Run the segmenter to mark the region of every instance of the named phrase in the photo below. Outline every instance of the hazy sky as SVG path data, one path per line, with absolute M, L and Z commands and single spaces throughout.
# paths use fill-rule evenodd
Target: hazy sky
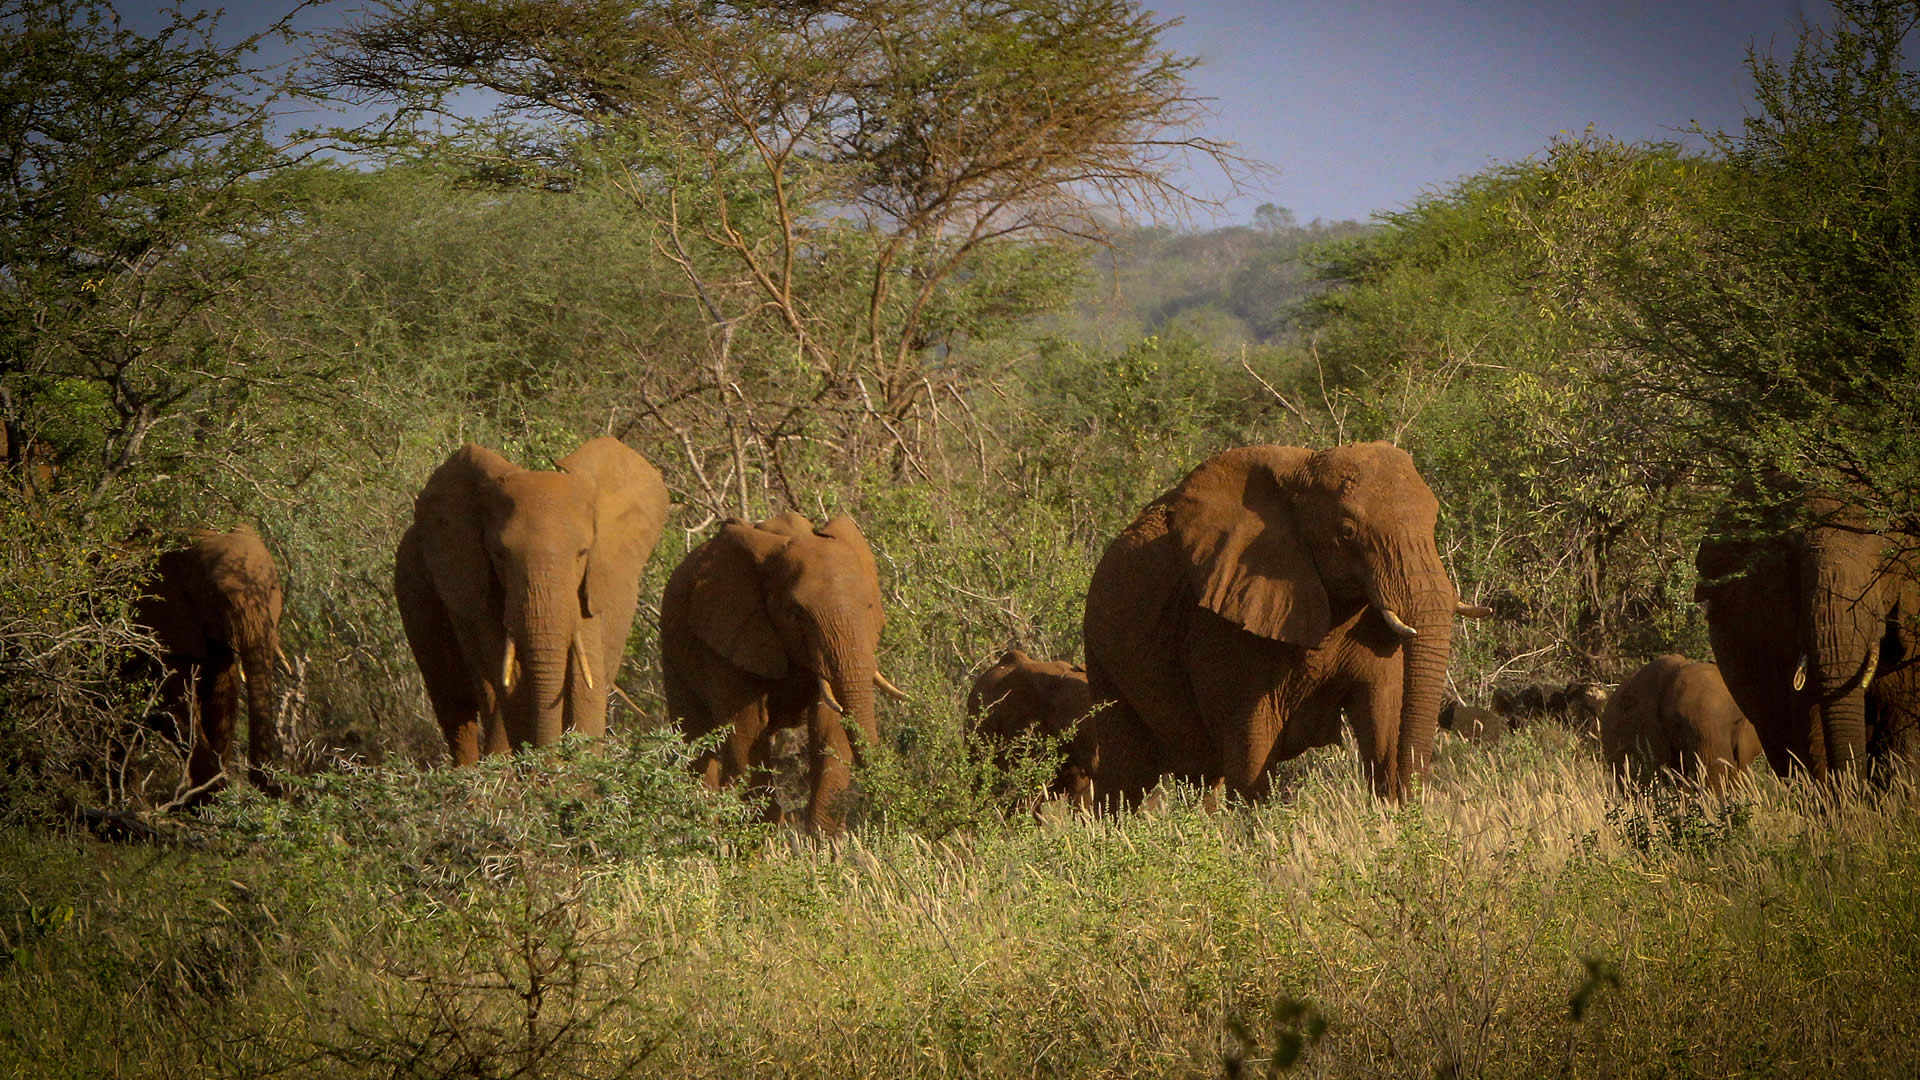
M 1291 209 L 1300 220 L 1362 218 L 1376 210 L 1402 208 L 1419 195 L 1489 165 L 1540 154 L 1558 132 L 1594 131 L 1630 141 L 1676 139 L 1695 121 L 1709 129 L 1737 129 L 1752 97 L 1745 55 L 1750 45 L 1786 60 L 1797 43 L 1802 17 L 1824 21 L 1830 10 L 1819 0 L 1451 0 L 1147 0 L 1160 17 L 1184 20 L 1162 40 L 1170 50 L 1202 60 L 1191 81 L 1215 112 L 1206 132 L 1279 169 L 1228 203 L 1224 217 L 1200 225 L 1250 220 L 1254 207 L 1268 201 Z M 238 33 L 257 29 L 291 4 L 285 0 L 228 0 L 223 30 Z M 362 7 L 361 0 L 335 0 L 300 17 L 302 27 L 337 24 Z M 1227 185 L 1216 170 L 1197 169 L 1191 186 L 1224 199 Z M 121 0 L 127 14 L 153 0 Z
M 1737 130 L 1752 98 L 1746 55 L 1749 46 L 1788 60 L 1798 40 L 1802 17 L 1824 22 L 1830 9 L 1816 0 L 1532 0 L 1161 0 L 1152 10 L 1185 21 L 1163 39 L 1173 51 L 1202 59 L 1192 81 L 1199 93 L 1215 99 L 1209 134 L 1238 142 L 1241 152 L 1279 168 L 1258 190 L 1230 201 L 1228 220 L 1248 221 L 1255 206 L 1269 201 L 1292 209 L 1300 220 L 1354 218 L 1406 205 L 1419 194 L 1498 162 L 1540 154 L 1558 132 L 1594 131 L 1630 141 L 1676 139 L 1695 121 L 1707 129 Z M 1225 186 L 1216 173 L 1202 172 L 1196 180 L 1215 195 Z

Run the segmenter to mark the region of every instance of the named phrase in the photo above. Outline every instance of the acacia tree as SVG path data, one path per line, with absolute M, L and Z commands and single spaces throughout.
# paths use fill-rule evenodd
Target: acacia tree
M 646 357 L 633 407 L 679 433 L 696 490 L 714 510 L 749 511 L 748 458 L 792 499 L 789 446 L 823 441 L 843 470 L 857 470 L 875 446 L 889 448 L 896 471 L 917 472 L 940 411 L 965 414 L 964 390 L 979 373 L 969 342 L 1066 297 L 1075 262 L 1060 257 L 1061 247 L 1102 238 L 1111 219 L 1187 202 L 1174 172 L 1191 152 L 1237 170 L 1229 148 L 1190 131 L 1201 110 L 1183 78 L 1193 62 L 1160 50 L 1161 24 L 1126 0 L 981 0 L 697 3 L 672 0 L 417 0 L 391 3 L 331 40 L 321 83 L 330 92 L 394 105 L 386 130 L 419 133 L 423 117 L 456 115 L 463 91 L 485 90 L 497 105 L 485 120 L 458 123 L 457 147 L 486 179 L 565 189 L 606 183 L 625 194 L 636 222 L 687 282 L 681 297 L 710 328 L 700 356 Z
M 261 178 L 287 159 L 265 130 L 272 90 L 247 59 L 266 32 L 231 45 L 216 40 L 217 16 L 175 8 L 159 12 L 163 25 L 149 35 L 122 26 L 110 5 L 79 0 L 19 0 L 0 10 L 0 69 L 0 408 L 14 469 L 37 438 L 53 444 L 71 472 L 87 478 L 94 503 L 138 461 L 155 426 L 188 417 L 213 394 L 245 378 L 247 352 L 208 314 L 244 280 L 268 227 L 281 212 Z

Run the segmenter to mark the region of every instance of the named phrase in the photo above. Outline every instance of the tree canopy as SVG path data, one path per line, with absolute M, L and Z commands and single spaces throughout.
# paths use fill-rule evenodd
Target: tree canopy
M 478 178 L 568 190 L 603 184 L 625 196 L 635 228 L 684 279 L 679 293 L 709 327 L 708 338 L 671 366 L 699 377 L 644 391 L 653 418 L 678 430 L 697 474 L 732 477 L 706 485 L 712 509 L 748 510 L 747 474 L 771 475 L 792 501 L 792 459 L 813 444 L 853 471 L 872 446 L 890 447 L 896 473 L 925 475 L 927 433 L 940 405 L 980 373 L 978 342 L 1066 299 L 1075 277 L 1074 245 L 1106 236 L 1112 215 L 1187 202 L 1173 173 L 1192 154 L 1235 169 L 1229 148 L 1194 131 L 1201 107 L 1184 80 L 1193 62 L 1160 49 L 1163 24 L 1125 0 L 693 4 L 674 0 L 424 0 L 388 5 L 331 38 L 321 84 L 331 92 L 392 105 L 393 147 L 461 152 Z M 456 95 L 479 88 L 496 107 L 447 141 L 410 122 L 450 110 Z M 732 419 L 729 439 L 702 444 L 722 413 Z M 740 372 L 753 371 L 762 393 L 749 393 Z

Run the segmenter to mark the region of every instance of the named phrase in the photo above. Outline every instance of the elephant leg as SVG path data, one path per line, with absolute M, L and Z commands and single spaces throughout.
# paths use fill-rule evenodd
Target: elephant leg
M 1395 682 L 1360 683 L 1346 698 L 1345 707 L 1358 749 L 1362 768 L 1376 795 L 1385 798 L 1395 798 L 1401 794 L 1402 777 L 1398 776 L 1398 749 L 1402 700 L 1402 688 Z
M 844 814 L 841 805 L 851 784 L 852 746 L 841 716 L 823 703 L 814 703 L 807 711 L 810 775 L 810 795 L 806 810 L 807 825 L 818 835 L 831 836 L 841 831 Z
M 1266 798 L 1270 784 L 1265 768 L 1278 740 L 1286 706 L 1282 700 L 1282 671 L 1274 661 L 1275 643 L 1249 633 L 1208 611 L 1196 614 L 1189 640 L 1187 658 L 1195 698 L 1193 711 L 1211 737 L 1198 754 L 1181 755 L 1182 760 L 1169 760 L 1167 772 L 1201 775 L 1210 781 L 1223 779 L 1229 793 L 1251 802 Z
M 155 716 L 156 721 L 163 716 L 167 727 L 160 732 L 173 749 L 190 754 L 198 736 L 195 717 L 198 710 L 196 676 L 197 664 L 169 662 L 164 665 L 164 674 L 157 689 L 157 700 L 160 710 Z
M 1137 807 L 1160 777 L 1161 754 L 1157 742 L 1136 711 L 1124 701 L 1109 701 L 1100 705 L 1084 723 L 1093 726 L 1092 781 L 1090 785 L 1090 799 L 1096 807 L 1115 810 Z
M 709 787 L 717 789 L 761 773 L 768 746 L 768 717 L 763 700 L 757 699 L 741 703 L 732 709 L 728 735 L 716 752 L 708 755 L 712 759 L 707 769 Z
M 214 788 L 211 784 L 224 773 L 230 778 L 233 774 L 232 735 L 239 697 L 238 678 L 233 657 L 214 659 L 199 666 L 195 679 L 196 717 L 193 746 L 189 762 L 189 782 L 194 787 L 208 786 L 208 795 Z
M 469 666 L 461 637 L 444 603 L 434 590 L 417 534 L 411 529 L 404 536 L 396 561 L 395 592 L 403 627 L 424 683 L 433 712 L 445 739 L 452 764 L 458 766 L 476 763 L 482 753 L 506 752 L 505 730 L 482 732 L 482 716 L 497 717 L 490 684 Z M 488 728 L 502 727 L 491 720 Z
M 777 797 L 767 780 L 766 760 L 771 741 L 771 721 L 766 692 L 758 685 L 747 681 L 715 659 L 715 677 L 698 679 L 702 690 L 685 709 L 691 714 L 681 718 L 684 733 L 696 739 L 717 729 L 727 731 L 722 743 L 693 762 L 695 770 L 707 788 L 715 791 L 740 783 L 748 783 L 751 793 L 767 798 L 766 820 L 777 823 L 783 818 Z

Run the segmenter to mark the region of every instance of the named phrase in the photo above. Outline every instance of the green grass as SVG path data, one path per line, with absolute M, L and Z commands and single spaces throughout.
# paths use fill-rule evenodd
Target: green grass
M 0 839 L 0 1076 L 293 1076 L 1189 1076 L 1266 1075 L 1279 1048 L 1299 1076 L 1912 1075 L 1919 1071 L 1920 791 L 1904 777 L 1882 790 L 1838 794 L 1762 776 L 1709 803 L 1661 789 L 1610 799 L 1598 761 L 1568 733 L 1544 728 L 1491 749 L 1444 741 L 1430 790 L 1405 807 L 1379 805 L 1361 787 L 1347 752 L 1326 751 L 1287 766 L 1276 802 L 1209 813 L 1189 791 L 1173 791 L 1158 810 L 1110 820 L 1018 813 L 932 838 L 886 813 L 832 847 L 742 823 L 739 805 L 697 792 L 668 740 L 639 739 L 596 755 L 577 746 L 488 767 L 456 792 L 446 773 L 374 772 L 324 779 L 292 806 L 236 799 L 191 844 L 121 849 L 21 830 Z

